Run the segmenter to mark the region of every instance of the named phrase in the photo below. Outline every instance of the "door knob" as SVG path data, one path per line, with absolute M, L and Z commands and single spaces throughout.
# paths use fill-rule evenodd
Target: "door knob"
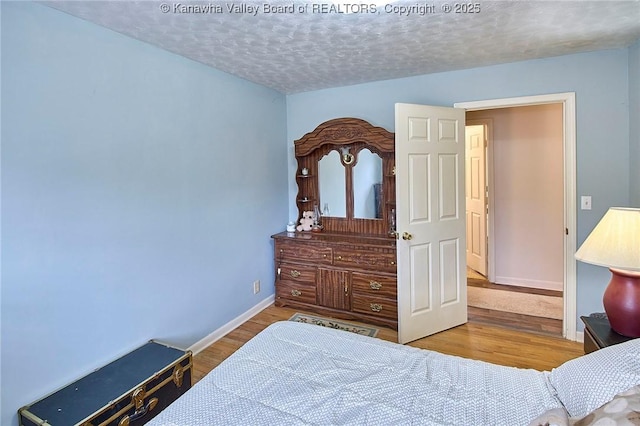
M 413 238 L 412 234 L 408 233 L 409 232 L 405 232 L 402 234 L 402 238 L 405 240 L 411 240 Z

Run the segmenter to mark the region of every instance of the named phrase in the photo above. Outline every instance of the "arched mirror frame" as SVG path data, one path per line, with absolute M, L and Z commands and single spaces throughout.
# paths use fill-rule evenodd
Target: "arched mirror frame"
M 296 202 L 298 209 L 298 220 L 302 216 L 302 212 L 312 210 L 315 203 L 322 209 L 322 201 L 319 193 L 318 164 L 319 160 L 333 150 L 341 152 L 343 147 L 349 147 L 349 152 L 355 156 L 355 160 L 348 165 L 343 161 L 346 174 L 346 199 L 347 213 L 346 218 L 322 217 L 323 232 L 332 232 L 383 235 L 389 235 L 392 210 L 395 210 L 395 135 L 383 128 L 373 126 L 366 121 L 355 118 L 338 118 L 321 123 L 317 128 L 294 142 L 295 154 L 298 165 L 296 176 L 298 191 Z M 354 218 L 353 181 L 353 168 L 357 163 L 357 155 L 365 147 L 382 158 L 382 219 L 368 219 Z M 302 172 L 306 168 L 306 175 Z

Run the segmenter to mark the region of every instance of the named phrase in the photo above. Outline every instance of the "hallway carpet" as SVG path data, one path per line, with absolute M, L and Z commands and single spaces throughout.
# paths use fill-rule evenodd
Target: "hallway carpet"
M 467 291 L 468 305 L 475 307 L 492 310 L 517 313 L 525 315 L 563 320 L 563 298 L 545 295 L 533 294 L 501 290 L 497 289 L 468 286 Z

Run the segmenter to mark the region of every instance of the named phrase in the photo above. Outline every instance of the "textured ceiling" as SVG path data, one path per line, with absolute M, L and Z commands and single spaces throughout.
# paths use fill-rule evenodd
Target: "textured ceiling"
M 308 1 L 299 0 L 284 2 L 271 0 L 238 2 L 213 0 L 207 2 L 149 1 L 76 1 L 44 2 L 49 6 L 218 69 L 287 94 L 367 82 L 603 49 L 627 47 L 640 37 L 640 0 L 617 1 L 482 1 L 475 3 L 457 3 L 468 7 L 456 9 L 456 1 L 398 1 L 385 3 L 365 0 L 360 3 L 333 3 L 328 0 Z

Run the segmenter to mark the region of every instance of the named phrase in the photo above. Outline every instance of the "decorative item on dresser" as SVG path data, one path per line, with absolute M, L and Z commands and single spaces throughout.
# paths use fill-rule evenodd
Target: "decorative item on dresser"
M 396 235 L 389 225 L 394 223 L 395 201 L 395 177 L 394 134 L 357 118 L 340 118 L 323 123 L 294 143 L 298 168 L 296 179 L 299 190 L 296 200 L 299 218 L 315 206 L 322 206 L 322 232 L 285 232 L 274 235 L 276 275 L 276 306 L 291 306 L 339 318 L 350 319 L 397 328 Z
M 150 341 L 137 349 L 106 365 L 53 393 L 29 405 L 19 409 L 20 424 L 24 426 L 33 425 L 43 425 L 60 426 L 66 425 L 87 426 L 93 425 L 116 426 L 130 426 L 143 425 L 191 388 L 192 353 L 162 344 L 154 341 Z

